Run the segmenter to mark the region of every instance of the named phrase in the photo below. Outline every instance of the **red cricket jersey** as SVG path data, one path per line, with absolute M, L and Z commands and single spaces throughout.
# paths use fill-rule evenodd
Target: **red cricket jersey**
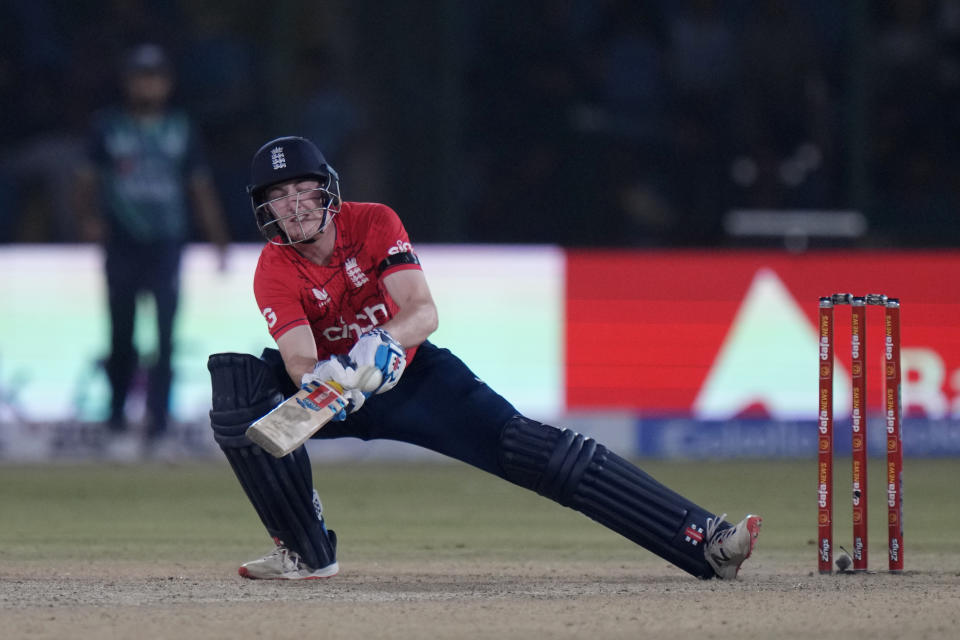
M 310 325 L 316 342 L 319 360 L 335 354 L 346 354 L 361 334 L 384 323 L 394 315 L 398 308 L 381 283 L 385 276 L 401 269 L 421 269 L 418 260 L 404 261 L 390 259 L 405 254 L 415 255 L 406 231 L 396 213 L 384 204 L 345 202 L 330 224 L 337 229 L 335 247 L 328 266 L 318 265 L 301 256 L 294 247 L 268 244 L 262 249 L 254 277 L 254 294 L 271 334 L 275 340 L 292 328 L 301 325 Z M 408 363 L 413 358 L 416 348 L 407 350 Z

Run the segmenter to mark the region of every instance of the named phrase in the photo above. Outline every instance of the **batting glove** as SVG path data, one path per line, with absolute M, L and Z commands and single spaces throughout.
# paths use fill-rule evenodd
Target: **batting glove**
M 337 421 L 345 420 L 348 414 L 355 412 L 361 407 L 370 393 L 365 393 L 357 388 L 358 373 L 357 366 L 348 356 L 338 355 L 318 362 L 312 371 L 302 375 L 301 384 L 304 388 L 311 383 L 328 382 L 334 382 L 342 389 L 341 393 L 347 402 L 345 408 L 332 420 Z
M 334 418 L 338 421 L 343 420 L 347 417 L 346 416 L 359 410 L 362 406 L 366 399 L 371 394 L 362 392 L 358 389 L 348 389 L 344 388 L 342 394 L 347 401 L 347 404 L 345 408 L 341 413 L 343 417 L 339 415 Z
M 406 365 L 406 354 L 401 344 L 394 339 L 385 329 L 377 328 L 362 335 L 349 353 L 349 357 L 356 364 L 357 372 L 356 388 L 367 393 L 378 394 L 390 390 L 398 383 Z

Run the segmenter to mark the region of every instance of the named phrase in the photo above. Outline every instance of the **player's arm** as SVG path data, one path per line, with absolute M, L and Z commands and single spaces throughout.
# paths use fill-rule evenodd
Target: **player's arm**
M 388 321 L 381 326 L 398 342 L 405 348 L 411 348 L 419 345 L 438 328 L 438 313 L 425 277 L 420 269 L 405 269 L 390 273 L 383 278 L 383 284 L 389 294 L 398 307 L 397 313 Z
M 193 207 L 198 216 L 206 238 L 216 246 L 220 255 L 221 268 L 225 263 L 225 254 L 229 240 L 224 214 L 211 177 L 207 171 L 194 171 L 188 183 L 188 187 Z
M 351 385 L 366 396 L 387 392 L 398 383 L 406 365 L 406 349 L 420 345 L 438 326 L 437 311 L 423 273 L 418 269 L 403 269 L 386 275 L 383 279 L 384 287 L 399 309 L 389 321 L 364 333 L 357 341 L 348 354 L 350 365 L 356 372 L 355 380 Z
M 77 169 L 75 176 L 74 195 L 74 204 L 78 219 L 80 240 L 86 242 L 98 242 L 102 240 L 105 233 L 98 208 L 99 200 L 98 177 L 94 166 L 90 164 L 84 164 Z
M 312 372 L 317 364 L 317 347 L 312 331 L 307 324 L 292 327 L 277 339 L 277 344 L 287 371 L 293 382 L 299 386 L 304 374 Z

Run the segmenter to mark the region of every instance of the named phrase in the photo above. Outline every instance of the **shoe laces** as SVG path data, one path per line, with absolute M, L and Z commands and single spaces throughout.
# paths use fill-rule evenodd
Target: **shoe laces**
M 280 545 L 276 545 L 272 551 L 265 556 L 265 558 L 273 557 L 274 556 L 283 555 L 287 550 L 286 548 Z
M 717 531 L 718 527 L 725 521 L 727 514 L 725 513 L 716 518 L 708 518 L 706 528 L 706 537 L 709 545 L 715 544 L 713 542 L 721 543 L 735 531 L 736 527 L 729 527 L 723 530 Z
M 277 546 L 269 556 L 279 556 L 280 558 L 281 567 L 285 570 L 289 569 L 291 564 L 293 569 L 299 569 L 301 566 L 301 562 L 298 554 L 284 546 Z

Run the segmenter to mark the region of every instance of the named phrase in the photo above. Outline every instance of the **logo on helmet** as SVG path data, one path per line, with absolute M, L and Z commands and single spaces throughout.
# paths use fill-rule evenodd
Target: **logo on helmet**
M 278 146 L 271 150 L 271 157 L 272 167 L 275 171 L 287 167 L 286 160 L 284 153 L 283 148 Z

